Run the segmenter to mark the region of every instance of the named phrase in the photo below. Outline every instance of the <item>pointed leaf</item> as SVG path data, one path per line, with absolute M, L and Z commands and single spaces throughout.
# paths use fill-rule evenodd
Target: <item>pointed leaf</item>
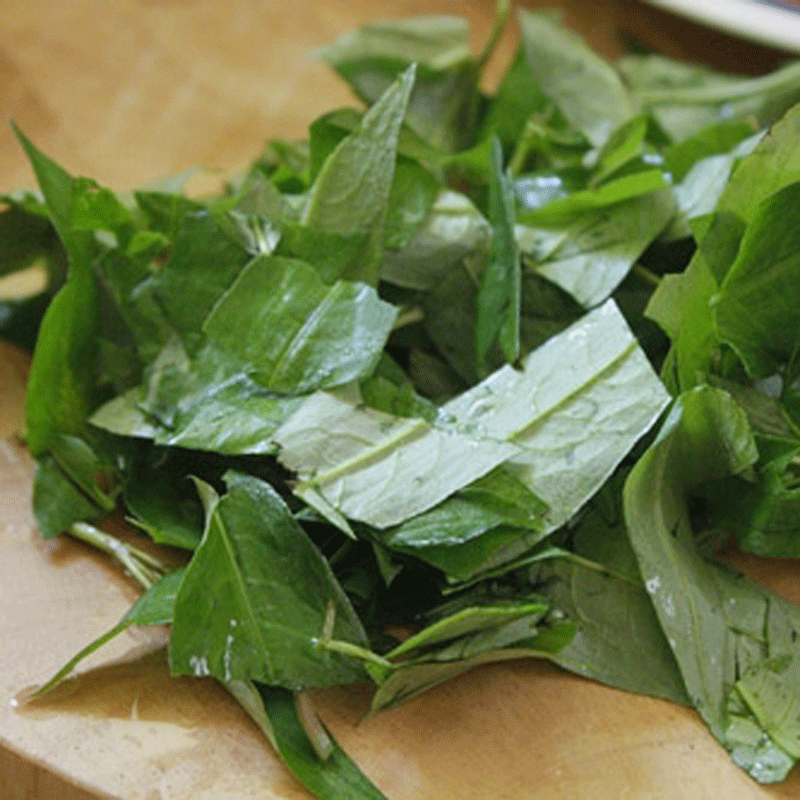
M 366 646 L 364 631 L 329 566 L 271 486 L 251 476 L 227 472 L 228 493 L 220 499 L 208 484 L 199 484 L 206 508 L 206 531 L 190 563 L 178 594 L 169 652 L 173 674 L 213 675 L 221 680 L 259 680 L 286 687 L 325 686 L 351 682 L 364 678 L 359 662 L 315 647 L 324 625 L 329 601 L 336 611 L 334 638 Z
M 585 134 L 594 146 L 602 147 L 613 130 L 634 115 L 634 107 L 620 78 L 611 65 L 591 50 L 582 39 L 555 20 L 551 14 L 520 11 L 519 16 L 525 54 L 536 80 L 570 122 Z
M 322 231 L 344 235 L 369 234 L 369 246 L 358 269 L 349 269 L 345 277 L 373 284 L 377 282 L 385 219 L 393 180 L 399 134 L 413 83 L 415 71 L 413 65 L 396 81 L 365 115 L 358 130 L 343 140 L 325 162 L 311 190 L 302 223 Z
M 688 492 L 702 481 L 743 472 L 758 458 L 745 416 L 724 392 L 704 386 L 683 394 L 657 439 L 633 469 L 624 488 L 625 518 L 646 586 L 663 629 L 678 662 L 691 700 L 712 732 L 739 765 L 761 781 L 782 780 L 795 758 L 782 743 L 794 736 L 795 720 L 782 712 L 800 702 L 796 677 L 800 671 L 795 643 L 800 625 L 800 611 L 735 573 L 703 559 L 695 547 L 687 503 Z M 750 696 L 765 676 L 763 671 L 774 658 L 781 658 L 791 678 L 780 691 L 765 693 L 760 700 Z
M 502 150 L 499 140 L 495 139 L 492 152 L 493 166 L 489 200 L 489 221 L 492 228 L 492 237 L 488 262 L 483 272 L 477 299 L 477 361 L 480 372 L 488 372 L 488 359 L 492 346 L 497 342 L 507 363 L 514 363 L 519 355 L 520 339 L 521 271 L 520 258 L 514 234 L 515 210 L 514 191 L 509 175 L 504 172 Z
M 254 259 L 242 272 L 216 305 L 203 326 L 210 350 L 202 356 L 215 362 L 229 362 L 265 389 L 284 394 L 299 394 L 319 388 L 342 384 L 368 374 L 377 363 L 394 321 L 396 308 L 380 299 L 374 289 L 366 285 L 339 281 L 329 285 L 324 284 L 315 270 L 303 262 L 265 254 Z

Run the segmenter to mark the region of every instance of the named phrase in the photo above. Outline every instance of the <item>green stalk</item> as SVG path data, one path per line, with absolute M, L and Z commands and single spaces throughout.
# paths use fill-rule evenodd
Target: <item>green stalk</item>
M 111 556 L 121 563 L 126 570 L 142 587 L 146 591 L 158 580 L 167 573 L 167 568 L 161 561 L 147 553 L 120 540 L 85 522 L 76 522 L 66 531 L 69 535 L 102 551 Z
M 790 90 L 800 81 L 800 63 L 792 63 L 768 75 L 742 81 L 732 86 L 705 86 L 694 88 L 646 91 L 638 95 L 638 99 L 645 105 L 674 104 L 698 105 L 722 103 L 742 99 L 783 89 Z
M 480 73 L 483 69 L 493 53 L 504 31 L 508 17 L 510 8 L 510 0 L 498 0 L 496 7 L 493 25 L 488 38 L 477 60 L 477 67 Z

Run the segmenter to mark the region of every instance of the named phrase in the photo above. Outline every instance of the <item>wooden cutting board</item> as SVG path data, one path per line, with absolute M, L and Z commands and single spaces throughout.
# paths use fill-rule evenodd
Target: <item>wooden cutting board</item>
M 72 172 L 90 175 L 121 190 L 197 164 L 227 170 L 243 165 L 269 136 L 301 136 L 316 113 L 349 101 L 348 93 L 307 52 L 366 19 L 439 12 L 465 14 L 474 20 L 477 44 L 487 32 L 492 9 L 482 0 L 375 0 L 369 4 L 331 0 L 296 0 L 292 4 L 246 0 L 118 0 L 114 3 L 6 0 L 0 20 L 0 109 Z M 19 706 L 15 698 L 29 686 L 47 679 L 67 658 L 117 621 L 137 595 L 136 587 L 113 565 L 71 540 L 40 541 L 29 509 L 33 464 L 13 434 L 21 426 L 26 357 L 0 341 L 0 799 L 81 800 L 104 797 L 132 800 L 299 800 L 308 797 L 277 761 L 262 735 L 224 691 L 211 681 L 169 678 L 162 629 L 127 632 L 93 656 L 51 700 L 34 708 Z M 368 692 L 362 686 L 317 694 L 317 704 L 326 723 L 368 775 L 393 800 L 636 798 L 787 798 L 800 796 L 800 771 L 779 787 L 761 788 L 731 764 L 692 711 L 599 686 L 538 662 L 520 662 L 481 669 L 436 689 L 398 709 L 367 718 Z M 678 53 L 695 52 L 696 40 L 663 37 L 673 22 L 634 3 L 609 1 L 596 3 L 562 2 L 568 18 L 608 54 L 620 49 L 615 22 L 638 26 L 638 34 Z M 11 135 L 0 131 L 0 191 L 31 184 L 31 176 Z M 765 564 L 752 560 L 747 567 L 760 579 L 798 601 L 800 584 L 795 563 Z M 492 74 L 497 75 L 514 42 L 507 40 Z M 766 65 L 775 54 L 747 48 L 748 53 Z

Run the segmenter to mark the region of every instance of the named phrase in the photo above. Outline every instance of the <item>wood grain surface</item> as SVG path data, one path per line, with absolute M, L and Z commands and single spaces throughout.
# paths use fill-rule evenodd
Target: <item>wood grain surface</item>
M 427 13 L 458 13 L 473 20 L 476 45 L 488 31 L 492 9 L 486 0 L 349 0 L 115 0 L 4 0 L 0 17 L 0 107 L 44 150 L 71 170 L 123 190 L 197 165 L 224 173 L 244 165 L 271 136 L 302 136 L 315 114 L 350 101 L 349 93 L 308 53 L 364 20 Z M 129 631 L 86 661 L 77 677 L 35 709 L 16 704 L 20 691 L 49 677 L 73 653 L 116 622 L 136 596 L 136 587 L 109 563 L 75 542 L 39 540 L 30 511 L 32 463 L 14 434 L 22 424 L 26 355 L 0 341 L 0 800 L 82 800 L 105 797 L 127 800 L 300 800 L 309 796 L 288 776 L 257 729 L 215 682 L 168 677 L 162 629 Z M 800 798 L 800 772 L 778 787 L 760 788 L 732 764 L 692 711 L 603 687 L 534 661 L 487 667 L 441 686 L 400 708 L 367 718 L 368 692 L 360 686 L 317 694 L 321 715 L 349 753 L 392 800 L 636 798 Z M 567 19 L 607 55 L 621 51 L 622 29 L 664 51 L 755 73 L 777 64 L 783 55 L 705 32 L 634 2 L 560 2 Z M 6 126 L 0 132 L 0 191 L 31 184 L 32 176 Z M 796 563 L 742 562 L 753 575 L 800 601 Z M 503 44 L 488 79 L 495 80 L 513 49 L 513 34 Z

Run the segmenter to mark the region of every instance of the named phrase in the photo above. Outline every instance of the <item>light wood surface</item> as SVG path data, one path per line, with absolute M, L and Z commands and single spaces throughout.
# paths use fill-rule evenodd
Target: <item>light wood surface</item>
M 0 17 L 0 107 L 43 149 L 70 169 L 123 190 L 196 165 L 228 171 L 244 165 L 270 136 L 302 136 L 315 114 L 350 101 L 348 93 L 308 52 L 362 21 L 421 13 L 458 13 L 474 20 L 476 44 L 486 35 L 492 10 L 485 0 L 415 0 L 255 2 L 251 0 L 36 0 L 5 0 Z M 33 464 L 13 434 L 21 426 L 26 357 L 0 341 L 0 800 L 77 800 L 106 797 L 124 800 L 299 800 L 308 796 L 285 772 L 256 728 L 214 682 L 168 678 L 161 630 L 133 630 L 94 655 L 53 699 L 33 710 L 15 706 L 15 697 L 28 686 L 46 679 L 73 653 L 116 622 L 137 594 L 134 586 L 113 566 L 74 542 L 39 540 L 29 508 Z M 316 699 L 324 719 L 351 755 L 392 800 L 528 799 L 800 798 L 800 773 L 778 787 L 760 788 L 731 764 L 691 710 L 612 690 L 531 661 L 484 668 L 434 690 L 396 710 L 366 718 L 367 692 L 359 687 L 320 693 Z M 733 62 L 738 70 L 755 72 L 778 61 L 779 55 L 710 34 L 701 42 L 694 28 L 633 2 L 560 3 L 568 19 L 608 55 L 620 50 L 619 24 L 671 54 Z M 31 184 L 32 177 L 13 138 L 5 127 L 0 132 L 0 191 Z M 800 601 L 796 564 L 747 561 L 748 570 L 786 595 Z M 498 75 L 514 44 L 508 38 L 489 78 Z

